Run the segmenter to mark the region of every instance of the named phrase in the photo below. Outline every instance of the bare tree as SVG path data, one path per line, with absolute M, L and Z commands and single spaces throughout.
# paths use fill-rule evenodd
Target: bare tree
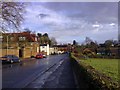
M 56 37 L 51 37 L 50 42 L 51 40 L 51 45 L 56 45 L 57 43 L 56 39 L 54 38 Z
M 29 28 L 25 28 L 24 31 L 25 32 L 31 33 L 32 32 Z
M 6 31 L 11 27 L 16 29 L 19 30 L 20 25 L 23 20 L 24 20 L 23 15 L 25 10 L 24 7 L 25 9 L 25 4 L 20 2 L 0 2 L 0 8 L 1 6 L 0 15 L 0 21 L 2 22 L 0 26 L 0 30 L 3 30 L 0 32 L 5 32 Z
M 86 37 L 85 42 L 85 44 L 89 44 L 94 41 L 88 37 Z

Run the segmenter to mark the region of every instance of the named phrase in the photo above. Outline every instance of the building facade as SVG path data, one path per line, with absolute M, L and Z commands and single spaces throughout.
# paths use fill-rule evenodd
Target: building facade
M 1 50 L 1 56 L 8 55 L 12 54 L 22 58 L 28 58 L 32 56 L 33 56 L 37 55 L 35 54 L 39 52 L 39 44 L 37 40 L 38 40 L 37 36 L 34 34 L 29 33 L 31 32 L 22 32 L 20 33 L 3 33 L 2 36 L 2 40 L 1 38 L 2 44 L 1 42 L 2 47 L 0 48 Z
M 43 54 L 47 55 L 51 54 L 49 52 L 49 44 L 41 44 L 40 47 L 40 52 L 44 53 Z

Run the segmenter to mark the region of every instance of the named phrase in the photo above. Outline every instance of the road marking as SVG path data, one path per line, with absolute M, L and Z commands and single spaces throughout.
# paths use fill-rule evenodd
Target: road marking
M 44 71 L 37 75 L 36 79 L 35 79 L 28 84 L 26 84 L 24 88 L 31 88 L 32 85 L 32 88 L 41 88 L 44 84 L 49 76 L 53 73 L 61 66 L 64 61 L 65 58 L 61 58 L 63 59 L 59 59 L 63 61 L 60 61 L 52 65 Z M 55 67 L 55 68 L 54 69 L 54 67 Z M 52 69 L 53 69 L 53 70 L 52 71 Z

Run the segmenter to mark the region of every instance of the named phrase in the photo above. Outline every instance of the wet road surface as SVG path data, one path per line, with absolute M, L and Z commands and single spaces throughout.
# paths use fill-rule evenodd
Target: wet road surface
M 41 59 L 34 59 L 26 61 L 19 63 L 11 64 L 7 65 L 3 65 L 2 70 L 2 87 L 5 88 L 75 88 L 76 86 L 74 77 L 70 63 L 70 60 L 68 55 L 66 54 L 62 54 L 64 55 L 58 55 L 48 56 L 47 58 Z

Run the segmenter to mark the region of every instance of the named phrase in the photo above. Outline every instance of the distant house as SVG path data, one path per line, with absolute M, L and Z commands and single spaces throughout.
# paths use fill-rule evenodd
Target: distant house
M 97 49 L 97 54 L 105 55 L 105 48 L 102 47 L 100 48 Z
M 68 51 L 68 46 L 66 45 L 52 45 L 54 46 L 50 47 L 50 54 L 60 54 L 65 52 Z
M 66 45 L 57 45 L 58 49 L 58 54 L 61 53 L 67 52 L 68 50 L 68 46 Z
M 119 56 L 120 52 L 119 54 L 119 48 L 117 47 L 112 47 L 111 49 L 110 47 L 111 54 L 114 56 Z
M 20 33 L 3 33 L 2 36 L 2 56 L 8 54 L 13 54 L 23 58 L 25 58 L 33 56 L 40 51 L 39 50 L 38 37 L 34 34 L 29 33 L 31 32 L 22 32 Z
M 51 47 L 49 48 L 50 54 L 57 54 L 58 52 L 58 47 L 52 46 L 54 47 Z
M 49 44 L 41 44 L 40 47 L 40 52 L 45 53 L 43 54 L 49 55 Z
M 97 50 L 97 54 L 106 55 L 106 54 L 110 56 L 112 56 L 118 58 L 119 58 L 119 54 L 120 50 L 119 52 L 119 47 L 110 47 L 110 49 L 108 50 L 104 47 L 99 47 Z

